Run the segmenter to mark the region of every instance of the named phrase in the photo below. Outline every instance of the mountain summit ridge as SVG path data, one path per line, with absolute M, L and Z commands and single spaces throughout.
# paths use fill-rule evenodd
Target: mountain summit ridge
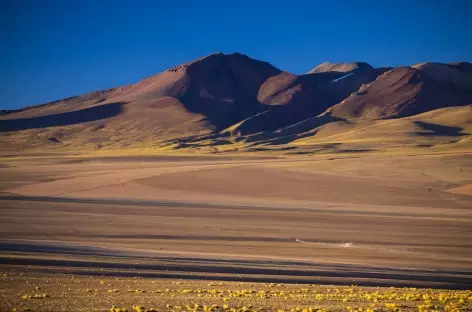
M 336 63 L 324 62 L 311 70 L 307 73 L 309 73 L 334 72 L 338 72 L 347 73 L 356 70 L 374 69 L 371 65 L 366 62 L 356 62 L 340 63 Z

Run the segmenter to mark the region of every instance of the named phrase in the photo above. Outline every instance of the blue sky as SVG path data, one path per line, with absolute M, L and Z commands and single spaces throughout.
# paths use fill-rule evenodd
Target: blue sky
M 0 109 L 11 109 L 41 103 L 87 92 L 132 83 L 170 67 L 215 52 L 238 52 L 267 61 L 282 69 L 302 74 L 324 61 L 337 62 L 366 61 L 375 66 L 391 66 L 406 65 L 426 61 L 448 62 L 455 61 L 472 61 L 472 41 L 470 37 L 472 26 L 472 1 L 440 0 L 315 1 L 269 1 L 265 0 L 211 1 L 173 1 L 41 0 L 1 0 L 0 5 L 0 99 Z

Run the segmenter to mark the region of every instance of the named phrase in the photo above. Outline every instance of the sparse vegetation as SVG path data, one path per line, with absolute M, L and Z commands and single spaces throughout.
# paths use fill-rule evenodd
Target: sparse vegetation
M 44 288 L 50 290 L 53 295 L 41 294 L 20 294 L 20 300 L 15 299 L 11 288 L 5 288 L 4 280 L 1 288 L 6 289 L 2 309 L 8 311 L 59 311 L 59 306 L 67 306 L 67 311 L 153 312 L 261 312 L 266 311 L 289 312 L 326 312 L 330 311 L 361 312 L 397 312 L 406 311 L 429 312 L 439 311 L 452 312 L 470 311 L 472 307 L 472 290 L 450 290 L 388 287 L 371 287 L 298 284 L 266 283 L 211 282 L 199 281 L 169 280 L 134 278 L 111 278 L 97 281 L 95 277 L 66 276 L 62 277 L 49 277 L 47 283 L 44 278 L 35 278 L 38 283 L 44 283 Z M 107 284 L 115 284 L 118 290 L 129 288 L 129 292 L 108 291 L 102 283 Z M 100 285 L 92 293 L 81 287 L 91 284 Z M 19 287 L 29 287 L 22 276 L 15 281 Z M 132 289 L 137 284 L 143 288 Z M 44 299 L 38 301 L 28 299 Z

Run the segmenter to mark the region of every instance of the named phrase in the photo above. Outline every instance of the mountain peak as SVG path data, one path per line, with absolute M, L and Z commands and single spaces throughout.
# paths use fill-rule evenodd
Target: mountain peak
M 266 62 L 260 61 L 252 58 L 242 53 L 237 52 L 231 53 L 216 52 L 196 59 L 192 61 L 182 64 L 173 67 L 166 70 L 166 72 L 178 72 L 186 70 L 188 68 L 198 64 L 212 64 L 217 65 L 227 61 L 229 62 L 242 61 L 258 63 L 262 63 L 269 64 Z
M 221 52 L 217 52 L 199 58 L 189 62 L 172 67 L 166 70 L 166 72 L 178 72 L 183 71 L 193 64 L 213 59 L 220 58 L 225 55 L 225 54 Z
M 336 63 L 324 62 L 308 72 L 309 74 L 312 73 L 333 72 L 345 72 L 345 73 L 358 69 L 372 69 L 372 66 L 365 62 L 356 62 L 340 63 Z

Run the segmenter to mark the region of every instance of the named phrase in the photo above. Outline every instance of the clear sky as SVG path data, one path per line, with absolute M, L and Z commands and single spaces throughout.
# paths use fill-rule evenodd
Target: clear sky
M 366 61 L 375 66 L 390 66 L 407 65 L 425 61 L 447 62 L 456 61 L 472 61 L 472 0 L 370 0 L 310 0 L 305 1 L 233 0 L 195 1 L 178 0 L 156 1 L 60 0 L 1 0 L 0 7 L 0 109 L 11 109 L 41 103 L 87 92 L 132 83 L 170 67 L 215 52 L 239 52 L 271 63 L 276 67 L 296 73 L 304 73 L 324 61 L 337 62 Z

